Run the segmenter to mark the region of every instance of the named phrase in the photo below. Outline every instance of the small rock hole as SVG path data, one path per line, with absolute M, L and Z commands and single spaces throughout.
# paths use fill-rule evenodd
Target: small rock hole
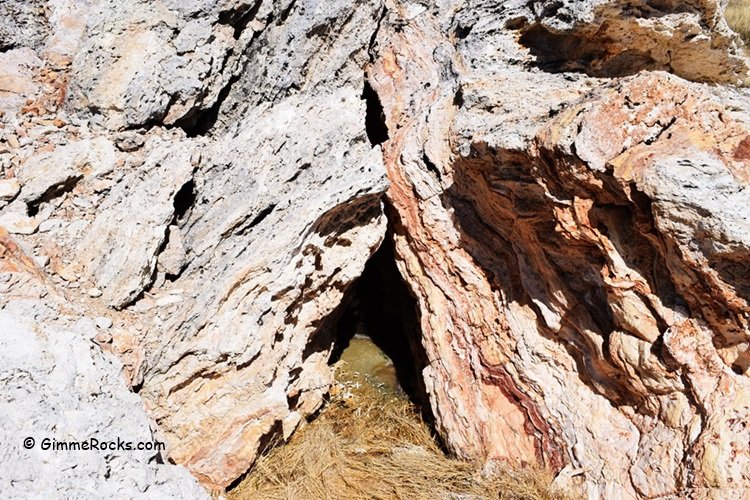
M 389 133 L 385 118 L 384 109 L 377 94 L 366 80 L 363 88 L 362 99 L 366 101 L 366 109 L 365 126 L 368 139 L 372 146 L 380 145 L 389 139 Z

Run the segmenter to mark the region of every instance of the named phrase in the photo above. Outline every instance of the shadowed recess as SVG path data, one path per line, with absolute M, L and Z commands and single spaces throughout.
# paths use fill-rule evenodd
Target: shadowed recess
M 349 299 L 336 327 L 336 340 L 331 358 L 332 362 L 338 361 L 354 337 L 368 337 L 392 361 L 399 386 L 420 409 L 426 421 L 431 424 L 432 420 L 421 371 L 426 365 L 426 355 L 422 347 L 416 301 L 411 295 L 397 268 L 390 238 L 386 238 L 381 247 L 368 262 L 362 275 L 352 288 Z

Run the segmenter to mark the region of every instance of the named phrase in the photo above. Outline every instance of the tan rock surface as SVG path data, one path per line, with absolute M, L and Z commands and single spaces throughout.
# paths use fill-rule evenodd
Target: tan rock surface
M 87 386 L 58 384 L 77 370 L 112 403 L 90 422 L 108 431 L 129 407 L 128 431 L 149 437 L 148 419 L 132 405 L 141 400 L 166 450 L 160 458 L 182 465 L 211 490 L 222 490 L 246 472 L 271 438 L 288 438 L 300 422 L 319 408 L 333 378 L 329 364 L 335 322 L 348 291 L 384 238 L 393 238 L 398 267 L 417 302 L 422 347 L 429 362 L 422 375 L 438 431 L 452 454 L 546 466 L 559 473 L 558 481 L 591 498 L 724 498 L 749 494 L 750 231 L 750 92 L 734 85 L 748 80 L 748 62 L 738 37 L 726 28 L 719 0 L 661 1 L 626 0 L 374 2 L 139 0 L 133 2 L 56 0 L 2 4 L 19 16 L 0 21 L 0 224 L 14 231 L 13 240 L 0 228 L 0 331 L 16 349 L 1 387 L 53 397 L 62 386 L 61 407 L 89 409 Z M 124 474 L 104 474 L 109 462 L 85 463 L 80 470 L 94 475 L 85 485 L 116 495 L 134 491 L 201 496 L 183 472 L 141 455 L 116 457 Z M 0 456 L 0 480 L 20 478 L 35 498 L 60 488 L 75 493 L 80 476 L 49 467 L 17 448 Z M 20 416 L 31 410 L 44 412 L 44 428 L 54 434 L 55 413 L 42 399 L 30 406 L 16 398 L 3 402 L 15 418 L 0 427 L 8 435 L 31 428 Z M 31 358 L 44 360 L 36 386 L 18 374 Z M 38 332 L 59 332 L 72 349 L 60 347 Z M 28 471 L 37 471 L 49 479 L 33 488 Z M 47 361 L 72 365 L 62 376 Z M 33 356 L 26 358 L 20 342 L 30 342 Z
M 549 73 L 497 61 L 540 61 L 482 16 L 465 9 L 458 23 L 465 37 L 455 45 L 443 34 L 445 20 L 425 15 L 398 30 L 381 30 L 369 79 L 383 103 L 390 140 L 383 145 L 391 187 L 387 195 L 397 214 L 394 235 L 400 269 L 420 303 L 424 347 L 430 362 L 423 373 L 439 429 L 453 453 L 578 470 L 589 498 L 742 495 L 750 489 L 746 452 L 748 408 L 745 354 L 750 337 L 746 288 L 750 243 L 748 174 L 750 163 L 743 153 L 749 124 L 738 122 L 702 87 L 658 71 L 618 80 Z M 633 36 L 628 50 L 642 50 L 641 40 Z M 491 56 L 478 48 L 501 47 Z M 701 50 L 687 43 L 684 51 Z

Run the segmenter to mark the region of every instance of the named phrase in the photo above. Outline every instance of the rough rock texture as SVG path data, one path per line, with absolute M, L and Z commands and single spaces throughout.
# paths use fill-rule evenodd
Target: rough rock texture
M 400 272 L 417 301 L 423 354 L 430 362 L 422 374 L 437 430 L 453 454 L 550 467 L 562 482 L 592 498 L 747 496 L 750 485 L 748 393 L 750 269 L 750 108 L 748 90 L 730 86 L 748 81 L 748 62 L 740 41 L 726 26 L 718 0 L 459 1 L 409 2 L 282 0 L 159 1 L 52 0 L 1 4 L 0 41 L 0 209 L 2 277 L 0 385 L 4 390 L 2 431 L 13 446 L 1 455 L 16 496 L 39 496 L 62 489 L 83 498 L 89 490 L 113 494 L 191 497 L 201 493 L 183 470 L 144 453 L 83 457 L 70 468 L 71 456 L 34 454 L 17 447 L 21 434 L 62 438 L 102 433 L 151 438 L 142 402 L 157 436 L 168 445 L 160 458 L 182 465 L 209 489 L 222 490 L 241 477 L 272 438 L 288 438 L 302 419 L 319 409 L 331 381 L 332 326 L 350 287 L 385 237 L 393 239 Z M 33 472 L 46 482 L 17 482 Z
M 737 48 L 738 36 L 729 30 L 721 13 L 721 2 L 714 0 L 694 0 L 682 1 L 670 0 L 648 1 L 564 0 L 528 3 L 513 13 L 513 6 L 516 2 L 506 2 L 510 5 L 506 25 L 510 28 L 524 28 L 520 43 L 529 48 L 540 66 L 549 70 L 582 71 L 590 75 L 607 77 L 628 75 L 643 69 L 669 71 L 689 80 L 725 83 L 748 82 L 746 57 Z
M 152 443 L 160 439 L 152 430 L 142 400 L 125 387 L 119 374 L 119 362 L 114 356 L 103 353 L 93 340 L 99 333 L 94 321 L 50 284 L 32 260 L 0 228 L 0 333 L 0 383 L 3 388 L 0 398 L 0 438 L 4 444 L 0 457 L 0 489 L 6 498 L 38 498 L 41 491 L 68 498 L 208 498 L 205 492 L 183 466 L 163 465 L 158 451 L 132 450 L 90 451 L 43 449 L 44 440 L 59 442 L 109 442 Z M 32 449 L 25 449 L 24 439 L 30 437 L 37 441 Z
M 747 289 L 750 243 L 748 121 L 738 122 L 705 88 L 660 71 L 619 79 L 594 79 L 549 68 L 532 49 L 527 53 L 510 32 L 497 29 L 512 10 L 480 3 L 449 19 L 426 13 L 397 29 L 381 31 L 369 77 L 383 104 L 390 140 L 384 144 L 400 269 L 418 299 L 425 351 L 430 361 L 424 375 L 439 431 L 454 454 L 540 463 L 562 471 L 562 478 L 578 475 L 589 497 L 734 496 L 749 492 L 747 351 L 750 338 Z M 509 22 L 521 31 L 521 42 L 539 30 L 512 17 Z M 624 50 L 644 51 L 644 40 L 633 35 Z M 704 54 L 688 41 L 680 48 L 700 61 Z M 568 57 L 567 48 L 547 47 L 559 57 Z M 615 75 L 642 70 L 640 60 L 632 67 Z M 702 79 L 707 75 L 687 74 L 674 66 L 673 72 Z M 721 70 L 721 61 L 704 70 Z M 403 7 L 392 15 L 408 17 Z M 636 22 L 618 17 L 616 23 Z M 607 12 L 623 8 L 610 4 Z
M 387 186 L 380 149 L 371 145 L 365 127 L 366 103 L 362 98 L 368 45 L 382 11 L 378 4 L 293 2 L 143 2 L 136 5 L 96 1 L 87 18 L 85 37 L 71 59 L 64 108 L 44 98 L 55 90 L 52 85 L 34 87 L 40 121 L 56 115 L 66 117 L 44 135 L 47 142 L 18 140 L 20 133 L 30 137 L 39 127 L 22 122 L 16 125 L 8 172 L 20 185 L 20 194 L 10 185 L 0 220 L 29 246 L 55 282 L 77 291 L 92 308 L 110 306 L 115 326 L 96 341 L 122 359 L 124 382 L 137 389 L 168 446 L 169 459 L 185 466 L 209 488 L 224 489 L 251 466 L 260 448 L 277 435 L 288 437 L 302 419 L 319 408 L 333 377 L 328 362 L 333 341 L 329 318 L 384 237 L 387 228 L 381 198 Z

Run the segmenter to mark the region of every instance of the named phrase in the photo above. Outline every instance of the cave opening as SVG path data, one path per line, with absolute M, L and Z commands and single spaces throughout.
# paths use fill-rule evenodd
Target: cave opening
M 411 294 L 397 267 L 391 238 L 387 237 L 377 252 L 370 258 L 360 278 L 352 285 L 335 328 L 335 342 L 331 357 L 331 364 L 343 360 L 350 370 L 360 373 L 364 382 L 374 384 L 389 392 L 403 394 L 417 407 L 425 422 L 432 427 L 433 419 L 426 393 L 422 372 L 427 364 L 427 358 L 422 346 L 420 325 L 416 300 Z
M 371 146 L 379 145 L 389 140 L 389 132 L 386 120 L 383 106 L 377 93 L 371 86 L 367 80 L 365 81 L 361 98 L 365 101 L 366 105 L 365 124 L 366 133 Z

